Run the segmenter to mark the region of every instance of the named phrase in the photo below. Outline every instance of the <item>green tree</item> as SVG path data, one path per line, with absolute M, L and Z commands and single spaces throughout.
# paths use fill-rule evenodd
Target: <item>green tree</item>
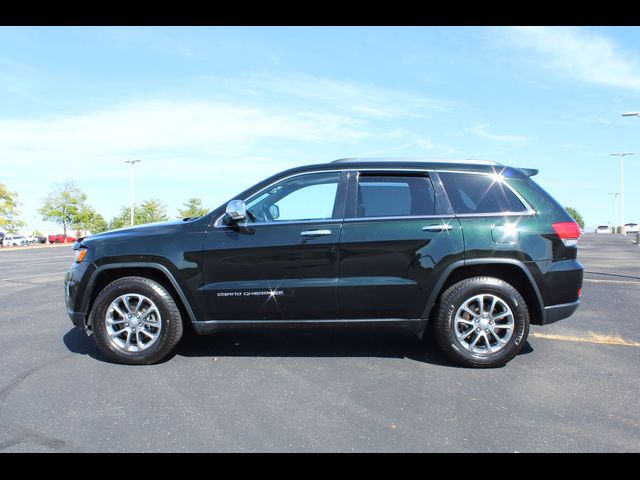
M 159 200 L 160 199 L 152 198 L 134 206 L 134 221 L 135 225 L 138 225 L 170 220 L 166 212 L 168 207 Z M 130 207 L 122 206 L 120 214 L 112 219 L 108 226 L 111 229 L 121 228 L 130 226 Z
M 107 226 L 106 222 L 103 217 L 94 210 L 87 202 L 87 195 L 76 185 L 74 181 L 68 180 L 51 192 L 45 200 L 43 206 L 38 210 L 45 221 L 52 221 L 62 226 L 65 238 L 69 228 L 75 229 L 77 233 L 89 231 L 95 233 L 106 230 Z
M 99 233 L 106 231 L 108 228 L 108 223 L 100 213 L 96 213 L 91 222 L 89 229 L 93 235 Z
M 63 233 L 66 239 L 67 233 L 67 229 L 76 222 L 80 206 L 86 201 L 86 195 L 76 186 L 75 182 L 68 180 L 58 187 L 46 197 L 43 205 L 38 211 L 43 217 L 43 221 L 51 221 L 60 225 L 63 227 Z
M 584 228 L 584 222 L 583 218 L 579 212 L 575 209 L 571 207 L 565 207 L 566 210 L 571 216 L 578 224 L 580 228 Z
M 179 213 L 178 218 L 195 217 L 203 216 L 209 212 L 209 208 L 203 207 L 201 198 L 194 197 L 189 199 L 186 203 L 183 203 L 184 209 L 178 209 Z
M 92 234 L 100 233 L 106 230 L 108 226 L 106 220 L 89 205 L 83 201 L 78 208 L 78 212 L 74 219 L 74 228 L 79 231 L 89 232 Z
M 27 224 L 25 222 L 17 218 L 19 213 L 18 206 L 21 204 L 18 201 L 18 194 L 7 190 L 4 184 L 0 183 L 0 228 L 11 234 L 17 233 L 18 228 Z
M 130 226 L 130 207 L 122 206 L 120 214 L 111 219 L 108 226 L 109 230 L 122 228 Z M 134 204 L 134 223 L 137 225 L 143 223 L 141 217 L 141 213 L 139 204 Z

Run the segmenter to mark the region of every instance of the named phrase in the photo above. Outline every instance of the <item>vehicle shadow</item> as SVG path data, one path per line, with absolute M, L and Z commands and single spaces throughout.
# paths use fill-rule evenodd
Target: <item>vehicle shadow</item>
M 191 329 L 187 329 L 177 349 L 160 363 L 165 363 L 175 356 L 188 357 L 333 357 L 355 357 L 404 358 L 419 362 L 443 367 L 460 368 L 441 353 L 433 337 L 427 332 L 422 340 L 413 333 L 400 328 L 382 327 L 371 329 L 350 326 L 336 327 L 325 326 L 312 329 L 282 328 L 277 329 L 262 327 L 246 329 L 221 331 L 213 335 L 198 336 Z M 101 362 L 113 363 L 98 350 L 93 339 L 88 337 L 77 328 L 73 328 L 64 337 L 64 343 L 71 352 L 89 356 Z M 533 352 L 531 345 L 526 341 L 520 355 Z
M 325 326 L 311 329 L 283 328 L 274 329 L 265 327 L 242 330 L 221 331 L 212 336 L 201 336 L 191 333 L 185 336 L 175 354 L 186 357 L 219 357 L 223 356 L 272 357 L 361 357 L 406 358 L 415 361 L 444 367 L 459 368 L 441 352 L 434 338 L 427 332 L 422 340 L 415 334 L 402 328 L 381 326 L 374 329 L 365 327 L 349 326 L 333 327 Z M 527 341 L 521 351 L 521 355 L 533 352 L 531 345 Z
M 106 356 L 102 354 L 96 345 L 93 338 L 89 337 L 78 328 L 73 326 L 63 337 L 63 342 L 70 352 L 82 355 L 87 355 L 94 359 L 101 361 L 101 362 L 112 363 Z

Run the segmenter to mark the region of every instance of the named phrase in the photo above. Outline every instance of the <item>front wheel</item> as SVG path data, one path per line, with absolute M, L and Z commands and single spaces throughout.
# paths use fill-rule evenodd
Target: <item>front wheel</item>
M 458 282 L 450 287 L 442 294 L 434 324 L 437 343 L 447 356 L 460 365 L 475 367 L 495 367 L 504 365 L 518 354 L 527 338 L 529 327 L 529 313 L 526 303 L 520 293 L 508 283 L 500 279 L 492 277 L 474 277 Z
M 158 282 L 142 277 L 123 277 L 107 285 L 99 294 L 92 310 L 92 327 L 98 347 L 108 357 L 117 363 L 132 364 L 153 364 L 165 358 L 177 345 L 183 333 L 183 327 L 180 312 L 175 302 L 167 290 Z

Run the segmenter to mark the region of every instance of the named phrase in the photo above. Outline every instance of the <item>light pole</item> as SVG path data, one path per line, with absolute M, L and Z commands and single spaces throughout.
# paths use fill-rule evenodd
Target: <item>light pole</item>
M 620 196 L 620 192 L 615 192 L 611 193 L 608 193 L 608 195 L 613 195 L 614 197 L 614 209 L 615 213 L 614 220 L 614 234 L 615 232 L 615 225 L 618 221 L 618 198 L 616 197 Z
M 131 203 L 130 212 L 130 223 L 132 227 L 134 224 L 134 167 L 135 163 L 141 162 L 141 160 L 134 160 L 130 161 L 124 161 L 124 163 L 130 164 L 130 199 Z
M 621 190 L 620 194 L 621 198 L 621 234 L 626 235 L 626 231 L 624 223 L 624 157 L 629 155 L 633 155 L 633 152 L 622 152 L 618 153 L 610 153 L 610 156 L 619 156 L 621 159 Z
M 624 117 L 640 117 L 640 112 L 628 112 L 620 114 Z M 640 236 L 638 235 L 637 236 L 639 246 L 640 244 Z M 624 229 L 624 226 L 623 227 Z

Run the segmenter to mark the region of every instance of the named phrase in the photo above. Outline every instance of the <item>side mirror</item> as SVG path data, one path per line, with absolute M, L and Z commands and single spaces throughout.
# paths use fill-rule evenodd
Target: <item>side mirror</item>
M 280 214 L 279 208 L 278 205 L 272 204 L 274 205 L 269 206 L 269 212 L 273 220 L 277 220 L 279 218 Z
M 243 222 L 246 218 L 246 208 L 245 204 L 243 200 L 231 200 L 227 205 L 226 209 L 225 218 L 225 224 L 229 225 L 234 223 Z

